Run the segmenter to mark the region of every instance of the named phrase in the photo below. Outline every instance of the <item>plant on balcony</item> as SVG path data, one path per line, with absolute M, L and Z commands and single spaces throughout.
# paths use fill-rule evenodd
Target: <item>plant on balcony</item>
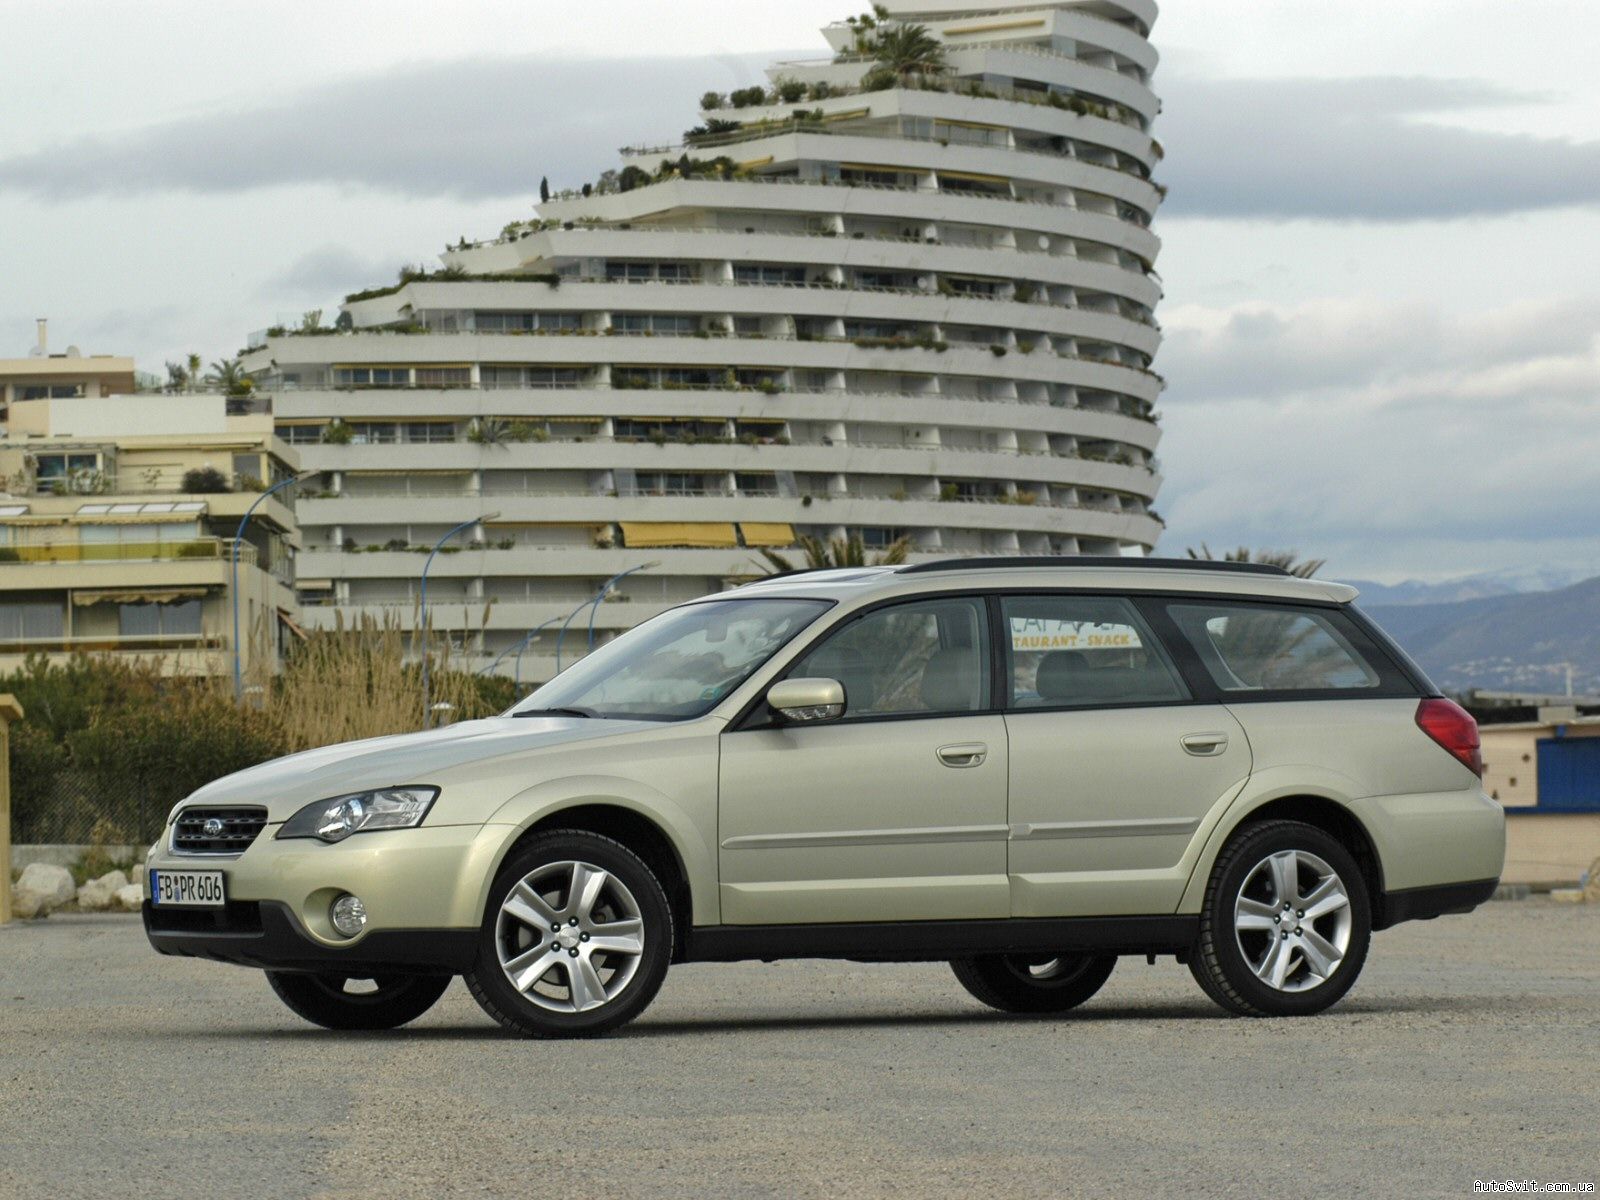
M 999 344 L 991 344 L 989 347 L 990 352 L 997 358 L 1004 357 L 1007 353 L 1007 347 Z
M 767 95 L 766 89 L 760 86 L 754 86 L 732 91 L 728 97 L 731 108 L 744 108 L 764 105 Z
M 946 502 L 951 502 L 956 501 L 959 497 L 959 489 L 957 485 L 952 483 L 942 484 L 939 491 L 939 500 Z
M 392 538 L 385 543 L 383 550 L 390 552 L 407 552 L 410 548 L 410 544 L 405 538 Z
M 341 418 L 336 418 L 323 429 L 320 438 L 321 443 L 332 445 L 349 445 L 353 438 L 353 429 Z
M 237 490 L 241 492 L 263 492 L 266 486 L 264 482 L 254 475 L 244 474 L 237 477 Z
M 806 98 L 809 90 L 804 81 L 788 78 L 780 78 L 774 82 L 774 89 L 780 101 L 789 104 L 797 103 Z
M 511 550 L 515 548 L 517 544 L 515 537 L 505 537 L 492 542 L 493 548 L 500 550 Z
M 727 97 L 721 93 L 714 91 L 707 91 L 700 99 L 700 107 L 702 111 L 714 111 L 722 108 L 727 101 Z
M 181 491 L 187 494 L 223 494 L 231 491 L 227 478 L 216 467 L 204 466 L 186 470 L 181 483 Z
M 497 417 L 478 417 L 470 423 L 467 432 L 468 441 L 476 444 L 488 446 L 499 446 L 510 440 L 511 424 L 505 420 Z

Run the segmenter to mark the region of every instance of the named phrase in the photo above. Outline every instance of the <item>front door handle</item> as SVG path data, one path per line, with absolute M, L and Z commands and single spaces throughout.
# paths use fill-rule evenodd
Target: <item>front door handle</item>
M 1218 732 L 1190 734 L 1182 737 L 1180 743 L 1188 754 L 1199 756 L 1217 756 L 1226 750 L 1229 739 L 1226 733 Z
M 943 746 L 937 749 L 936 754 L 940 761 L 947 766 L 957 768 L 974 767 L 982 764 L 986 759 L 988 748 L 985 743 L 975 742 Z

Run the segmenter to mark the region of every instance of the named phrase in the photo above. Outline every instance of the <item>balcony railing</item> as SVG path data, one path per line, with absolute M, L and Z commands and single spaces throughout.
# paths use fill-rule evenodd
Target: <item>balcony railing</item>
M 232 541 L 228 539 L 210 538 L 163 542 L 86 542 L 74 540 L 41 540 L 0 545 L 0 564 L 54 564 L 120 562 L 229 561 Z M 249 544 L 239 546 L 240 565 L 255 566 L 258 552 Z

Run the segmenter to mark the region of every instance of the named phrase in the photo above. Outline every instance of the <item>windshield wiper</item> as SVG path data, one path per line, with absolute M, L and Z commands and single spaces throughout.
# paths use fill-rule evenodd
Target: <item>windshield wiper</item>
M 592 719 L 606 719 L 604 715 L 590 708 L 574 706 L 536 709 L 520 710 L 512 714 L 515 718 L 521 718 L 552 715 L 569 716 Z

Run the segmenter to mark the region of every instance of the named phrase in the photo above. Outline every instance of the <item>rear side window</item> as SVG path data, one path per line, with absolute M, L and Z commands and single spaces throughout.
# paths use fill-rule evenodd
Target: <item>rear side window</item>
M 1168 612 L 1221 692 L 1230 694 L 1318 692 L 1388 694 L 1406 691 L 1405 679 L 1346 617 L 1335 610 L 1227 602 L 1209 603 L 1189 602 L 1168 605 Z
M 1059 595 L 1005 595 L 1001 602 L 1008 643 L 1009 708 L 1017 709 L 1169 703 L 1189 698 L 1145 623 L 1129 602 L 1116 598 L 1063 594 Z

